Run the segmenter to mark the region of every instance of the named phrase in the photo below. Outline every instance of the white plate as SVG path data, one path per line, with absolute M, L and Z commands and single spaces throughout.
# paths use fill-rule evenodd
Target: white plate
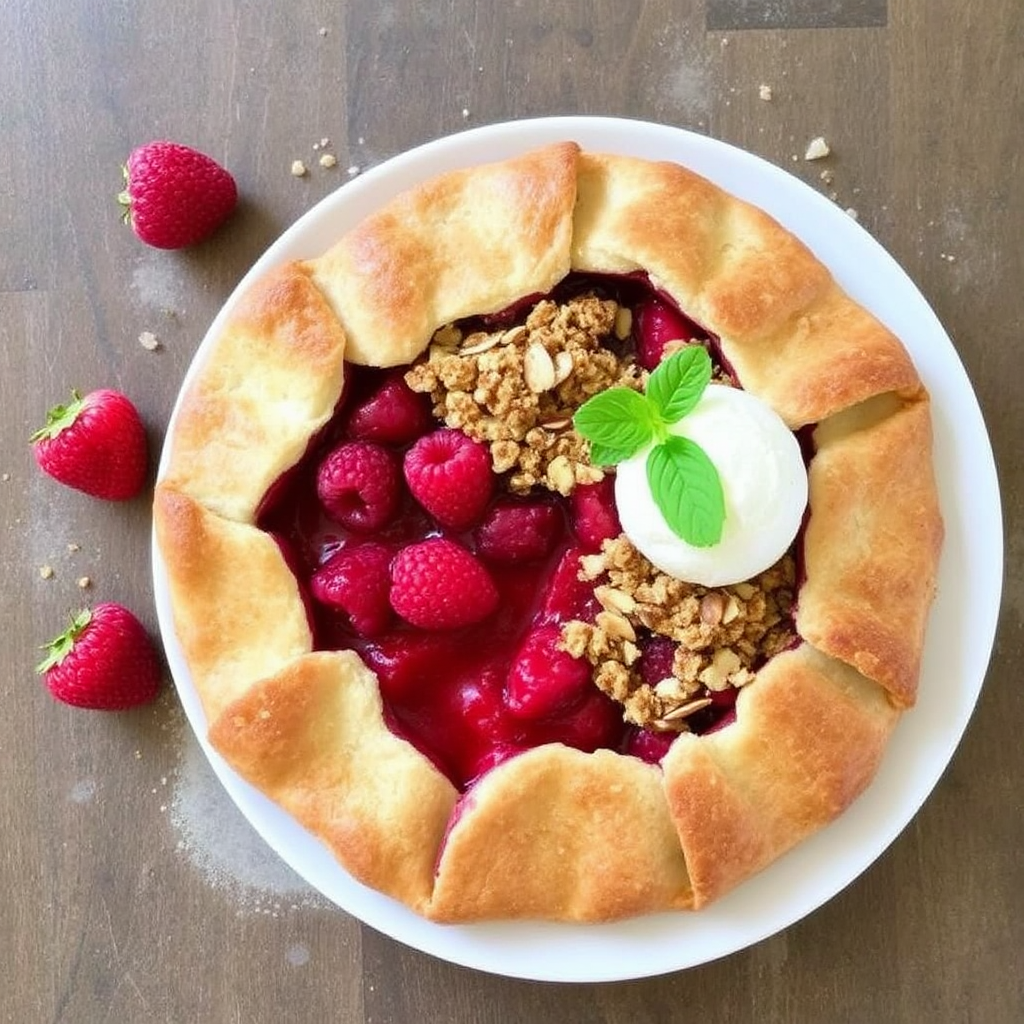
M 936 461 L 946 533 L 938 595 L 930 621 L 918 705 L 901 721 L 877 777 L 866 793 L 839 819 L 725 899 L 698 914 L 671 913 L 602 926 L 517 923 L 458 926 L 434 925 L 349 878 L 320 843 L 236 775 L 205 742 L 206 723 L 173 632 L 164 567 L 154 546 L 154 573 L 157 610 L 169 661 L 187 715 L 223 785 L 246 817 L 285 861 L 331 901 L 369 925 L 409 945 L 455 963 L 508 976 L 554 981 L 606 981 L 650 976 L 698 965 L 744 948 L 793 924 L 833 896 L 873 863 L 904 828 L 932 790 L 950 760 L 972 713 L 986 670 L 995 631 L 1002 582 L 1002 527 L 998 488 L 992 452 L 976 398 L 952 344 L 920 293 L 892 258 L 844 212 L 805 184 L 765 161 L 717 141 L 676 128 L 620 119 L 566 117 L 493 125 L 435 141 L 397 157 L 350 182 L 313 208 L 275 242 L 240 284 L 211 327 L 185 382 L 249 282 L 274 264 L 320 254 L 343 232 L 398 192 L 443 170 L 499 159 L 555 140 L 574 139 L 586 148 L 681 162 L 765 209 L 809 244 L 852 296 L 873 311 L 905 342 L 933 398 Z

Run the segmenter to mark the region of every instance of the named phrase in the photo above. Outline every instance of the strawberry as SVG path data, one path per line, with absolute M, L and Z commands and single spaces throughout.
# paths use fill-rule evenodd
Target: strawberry
M 125 188 L 118 196 L 118 201 L 124 208 L 124 218 L 143 242 L 160 249 L 179 249 L 202 241 L 216 230 L 233 211 L 237 203 L 237 186 L 231 174 L 209 157 L 189 147 L 166 141 L 155 141 L 132 150 L 123 169 Z
M 60 482 L 95 497 L 110 500 L 125 500 L 137 494 L 145 482 L 148 458 L 146 432 L 137 409 L 125 395 L 109 388 L 88 393 L 84 398 L 75 390 L 68 405 L 57 405 L 48 411 L 46 425 L 31 435 L 35 460 L 46 473 Z
M 455 542 L 442 538 L 431 538 L 402 549 L 392 562 L 390 600 L 395 611 L 408 622 L 423 629 L 434 630 L 452 629 L 481 621 L 495 611 L 499 602 L 499 594 L 487 570 L 469 551 Z
M 107 602 L 77 613 L 66 631 L 45 645 L 48 655 L 37 667 L 53 697 L 65 703 L 84 708 L 103 710 L 119 710 L 147 703 L 155 698 L 160 688 L 162 673 L 156 651 L 142 623 L 123 606 Z

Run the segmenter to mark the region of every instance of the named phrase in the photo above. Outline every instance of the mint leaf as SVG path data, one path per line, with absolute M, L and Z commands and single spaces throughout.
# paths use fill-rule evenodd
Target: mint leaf
M 671 434 L 664 442 L 651 450 L 646 463 L 648 483 L 655 502 L 673 532 L 693 547 L 710 547 L 720 541 L 725 517 L 724 494 L 718 472 L 706 453 L 695 441 Z
M 630 457 L 652 441 L 661 427 L 657 415 L 643 395 L 626 387 L 615 387 L 593 396 L 578 409 L 573 419 L 573 426 L 579 434 L 591 442 L 592 463 L 600 465 L 610 465 Z
M 671 424 L 678 421 L 695 407 L 711 378 L 712 364 L 708 353 L 700 344 L 691 344 L 681 349 L 662 362 L 650 375 L 646 390 L 647 399 L 654 406 L 664 423 Z

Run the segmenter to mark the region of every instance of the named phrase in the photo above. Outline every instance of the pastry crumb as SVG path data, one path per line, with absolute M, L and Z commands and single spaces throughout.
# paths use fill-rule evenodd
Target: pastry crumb
M 857 209 L 853 207 L 849 207 L 845 209 L 845 213 L 853 220 L 859 220 L 859 213 Z
M 67 544 L 67 551 L 70 553 L 75 553 L 81 550 L 80 545 L 76 542 L 71 542 Z
M 830 155 L 831 149 L 825 138 L 821 136 L 817 136 L 808 143 L 804 156 L 805 160 L 810 161 L 822 159 Z
M 83 576 L 78 578 L 77 582 L 77 586 L 81 589 L 86 589 L 90 588 L 92 584 L 92 579 L 88 576 Z
M 320 27 L 318 30 L 318 35 L 321 37 L 326 37 L 329 31 L 327 27 Z
M 292 162 L 290 169 L 291 174 L 296 177 L 304 177 L 307 173 L 307 168 L 303 161 L 297 159 Z
M 820 180 L 827 186 L 833 185 L 834 179 L 834 173 L 830 170 L 827 169 L 822 171 L 819 175 Z
M 334 168 L 337 164 L 337 159 L 333 154 L 325 153 L 319 157 L 319 165 L 324 168 Z
M 758 94 L 760 99 L 767 102 L 773 100 L 773 94 L 772 87 L 766 84 L 761 84 L 759 87 Z
M 8 482 L 11 478 L 10 472 L 5 472 L 0 475 L 0 479 L 4 482 Z
M 361 172 L 361 168 L 357 165 L 352 165 L 347 168 L 347 173 L 349 177 L 355 177 Z
M 461 114 L 464 119 L 468 119 L 470 115 L 470 112 L 468 108 L 462 108 Z
M 161 343 L 156 335 L 150 331 L 143 331 L 138 338 L 139 343 L 146 351 L 156 351 L 161 347 Z
M 47 564 L 39 567 L 39 574 L 41 579 L 48 580 L 54 577 L 54 568 Z

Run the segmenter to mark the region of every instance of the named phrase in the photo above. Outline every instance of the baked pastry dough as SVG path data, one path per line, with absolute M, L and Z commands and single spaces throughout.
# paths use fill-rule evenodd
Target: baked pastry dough
M 167 571 L 175 630 L 206 715 L 211 743 L 235 769 L 325 842 L 354 877 L 440 922 L 523 917 L 599 922 L 669 908 L 697 908 L 722 895 L 844 811 L 872 779 L 900 712 L 913 704 L 942 535 L 932 464 L 928 397 L 901 342 L 845 294 L 809 249 L 764 213 L 678 165 L 584 152 L 567 141 L 494 164 L 450 173 L 408 191 L 371 215 L 320 258 L 280 266 L 250 288 L 208 350 L 181 400 L 154 505 L 156 536 Z M 735 723 L 706 735 L 682 734 L 658 767 L 605 749 L 589 754 L 550 743 L 503 762 L 462 795 L 425 755 L 390 730 L 375 676 L 353 651 L 316 651 L 303 596 L 284 551 L 255 525 L 261 504 L 330 420 L 342 396 L 346 362 L 383 367 L 409 364 L 424 352 L 436 330 L 464 316 L 499 312 L 527 297 L 548 294 L 570 271 L 621 275 L 639 271 L 712 334 L 741 385 L 773 406 L 791 428 L 813 431 L 809 508 L 795 621 L 798 645 L 768 661 L 739 695 Z

